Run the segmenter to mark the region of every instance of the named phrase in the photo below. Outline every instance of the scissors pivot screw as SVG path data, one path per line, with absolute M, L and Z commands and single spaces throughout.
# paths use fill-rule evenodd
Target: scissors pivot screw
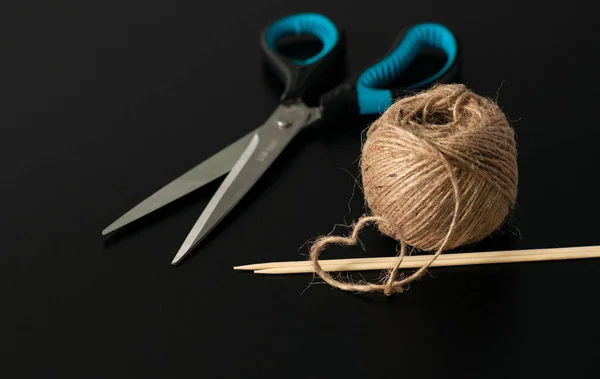
M 276 123 L 278 128 L 283 129 L 288 127 L 292 125 L 292 123 L 288 121 L 286 121 L 278 120 Z

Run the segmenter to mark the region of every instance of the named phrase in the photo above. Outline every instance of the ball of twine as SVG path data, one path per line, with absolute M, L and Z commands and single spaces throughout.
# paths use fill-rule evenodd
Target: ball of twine
M 367 130 L 367 138 L 362 148 L 361 165 L 362 183 L 366 204 L 371 214 L 359 219 L 348 236 L 325 236 L 317 239 L 309 251 L 316 274 L 332 286 L 343 290 L 361 292 L 381 291 L 387 295 L 402 292 L 405 285 L 419 278 L 443 251 L 482 240 L 500 227 L 516 202 L 518 182 L 517 154 L 514 132 L 504 114 L 495 102 L 471 91 L 461 84 L 437 85 L 430 89 L 401 99 L 390 106 Z M 400 242 L 397 263 L 379 283 L 360 283 L 336 280 L 320 266 L 319 257 L 323 249 L 329 244 L 352 245 L 357 244 L 359 231 L 368 223 L 374 223 L 382 233 Z M 409 276 L 398 279 L 398 270 L 408 246 L 424 251 L 436 251 L 429 262 Z

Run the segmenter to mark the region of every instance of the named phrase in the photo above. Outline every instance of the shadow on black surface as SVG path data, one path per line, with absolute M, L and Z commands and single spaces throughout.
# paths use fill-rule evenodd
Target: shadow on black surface
M 517 264 L 506 264 L 437 268 L 430 269 L 427 274 L 407 287 L 406 292 L 388 297 L 380 293 L 360 294 L 333 289 L 317 277 L 302 293 L 306 302 L 329 302 L 335 305 L 322 305 L 324 313 L 333 310 L 341 311 L 340 317 L 339 330 L 358 323 L 357 316 L 349 312 L 362 310 L 378 318 L 380 325 L 376 326 L 365 325 L 363 330 L 345 331 L 357 334 L 368 333 L 371 327 L 384 334 L 384 343 L 376 347 L 370 345 L 369 349 L 382 349 L 380 357 L 394 356 L 394 351 L 403 352 L 403 360 L 433 371 L 443 368 L 442 377 L 453 377 L 457 374 L 469 374 L 465 377 L 483 377 L 489 368 L 495 366 L 497 357 L 513 357 L 515 350 L 515 335 L 520 315 L 522 277 L 527 274 L 526 266 Z M 359 247 L 332 247 L 323 252 L 322 259 L 328 259 L 383 255 L 396 249 L 396 241 L 380 235 L 372 228 L 361 237 L 367 253 Z M 257 280 L 266 281 L 275 286 L 288 282 L 301 282 L 308 285 L 311 281 L 310 274 L 261 276 Z M 511 235 L 503 235 L 476 246 L 480 252 L 485 245 L 496 250 L 511 246 L 514 242 Z M 352 279 L 376 280 L 380 276 L 380 272 L 350 272 Z M 457 352 L 467 353 L 463 360 L 457 356 Z M 335 235 L 345 235 L 347 230 L 338 230 Z M 370 339 L 361 335 L 359 339 Z M 411 346 L 397 346 L 406 343 Z
M 458 373 L 472 377 L 482 377 L 493 362 L 489 357 L 512 357 L 515 349 L 513 337 L 519 320 L 520 287 L 525 270 L 523 265 L 507 264 L 436 268 L 430 269 L 427 274 L 409 285 L 403 293 L 387 297 L 381 293 L 359 294 L 337 290 L 330 297 L 345 297 L 336 304 L 361 303 L 371 308 L 373 314 L 378 314 L 382 325 L 386 325 L 385 336 L 386 344 L 381 345 L 380 349 L 393 349 L 395 345 L 410 341 L 411 347 L 397 349 L 406 351 L 406 358 L 423 367 L 444 367 L 443 377 L 453 377 Z M 382 241 L 371 243 L 367 250 L 385 251 L 394 249 L 396 245 L 392 239 L 376 237 Z M 304 296 L 322 297 L 314 291 L 333 291 L 327 284 L 317 286 L 313 285 L 305 291 Z M 332 248 L 323 254 L 323 258 L 339 258 L 341 252 L 348 252 L 349 248 Z M 354 272 L 351 277 L 358 279 L 362 273 L 364 280 L 376 280 L 380 274 L 375 272 Z M 511 238 L 498 237 L 490 246 L 498 248 L 512 245 Z M 468 352 L 468 358 L 457 360 L 457 351 Z M 351 309 L 360 309 L 361 305 L 355 304 Z M 365 235 L 365 246 L 369 243 Z
M 413 284 L 409 290 L 388 301 L 390 320 L 402 320 L 402 324 L 421 326 L 412 333 L 416 341 L 421 340 L 427 348 L 429 354 L 435 358 L 437 367 L 445 367 L 444 376 L 453 377 L 455 373 L 468 374 L 468 377 L 482 377 L 482 370 L 489 366 L 489 362 L 485 362 L 486 356 L 510 357 L 514 348 L 511 336 L 515 329 L 516 317 L 514 308 L 503 306 L 499 304 L 516 304 L 515 296 L 519 296 L 518 290 L 519 280 L 517 273 L 507 267 L 478 267 L 464 268 L 442 268 L 430 270 L 434 277 L 427 277 Z M 469 363 L 456 361 L 456 350 L 469 351 Z M 407 309 L 413 310 L 407 315 Z M 495 341 L 492 346 L 489 341 Z

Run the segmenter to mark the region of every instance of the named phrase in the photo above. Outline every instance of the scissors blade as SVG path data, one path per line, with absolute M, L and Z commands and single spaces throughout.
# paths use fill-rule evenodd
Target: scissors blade
M 188 194 L 221 176 L 225 175 L 233 166 L 249 143 L 256 131 L 253 131 L 224 148 L 157 191 L 153 194 L 138 204 L 107 227 L 102 231 L 102 235 L 106 235 L 132 222 L 137 220 L 162 207 Z
M 172 262 L 173 265 L 177 264 L 225 217 L 258 180 L 300 130 L 320 118 L 320 111 L 316 108 L 309 108 L 302 104 L 280 105 L 266 123 L 258 129 L 237 161 L 189 233 Z

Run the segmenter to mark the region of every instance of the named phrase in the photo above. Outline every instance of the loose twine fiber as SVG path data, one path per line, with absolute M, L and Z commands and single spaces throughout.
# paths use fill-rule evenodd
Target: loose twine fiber
M 366 203 L 372 214 L 360 217 L 347 237 L 330 235 L 320 237 L 312 244 L 309 255 L 317 275 L 330 285 L 342 290 L 357 292 L 382 292 L 386 295 L 403 292 L 405 286 L 421 277 L 432 263 L 443 251 L 481 240 L 499 228 L 516 201 L 518 182 L 517 154 L 514 133 L 504 114 L 495 102 L 471 91 L 461 84 L 435 85 L 430 89 L 401 99 L 392 104 L 368 129 L 360 161 L 363 190 Z M 371 223 L 375 224 L 382 233 L 400 242 L 397 264 L 377 283 L 346 281 L 335 279 L 320 266 L 319 257 L 327 245 L 357 245 L 360 229 Z M 400 277 L 398 271 L 408 246 L 421 251 L 435 251 L 430 261 L 409 276 Z

